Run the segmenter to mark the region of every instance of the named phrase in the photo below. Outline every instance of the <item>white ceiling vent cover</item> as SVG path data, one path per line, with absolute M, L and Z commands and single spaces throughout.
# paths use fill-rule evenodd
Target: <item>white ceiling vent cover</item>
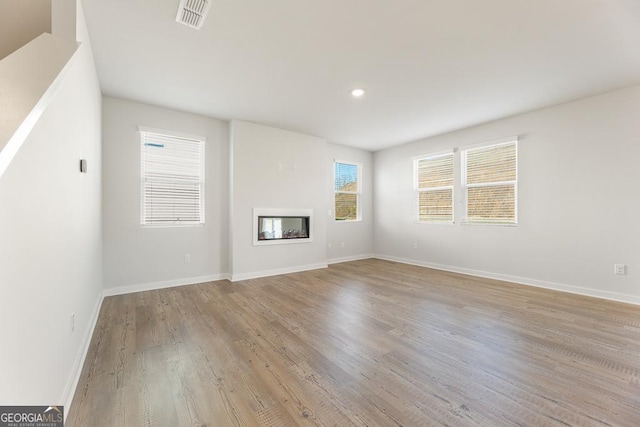
M 176 21 L 192 28 L 199 29 L 202 27 L 205 18 L 208 12 L 212 0 L 181 0 L 178 9 L 176 17 Z

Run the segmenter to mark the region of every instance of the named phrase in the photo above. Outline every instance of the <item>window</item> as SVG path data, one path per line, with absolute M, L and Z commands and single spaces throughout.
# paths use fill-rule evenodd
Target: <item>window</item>
M 190 225 L 204 224 L 204 138 L 174 135 L 169 135 L 141 128 L 141 224 L 163 226 Z
M 454 159 L 454 153 L 450 153 L 417 159 L 414 164 L 415 188 L 417 196 L 417 216 L 416 218 L 418 222 L 447 222 L 452 223 L 454 219 L 453 214 Z
M 334 164 L 334 180 L 335 202 L 335 220 L 342 221 L 352 221 L 361 219 L 360 211 L 361 175 L 361 167 L 359 164 L 335 161 Z
M 466 204 L 466 223 L 493 224 L 517 224 L 517 140 L 508 142 L 465 150 L 462 154 L 463 173 L 462 182 Z

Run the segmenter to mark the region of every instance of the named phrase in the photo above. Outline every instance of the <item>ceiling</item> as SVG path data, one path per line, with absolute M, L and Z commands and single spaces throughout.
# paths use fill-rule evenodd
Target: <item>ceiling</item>
M 321 137 L 328 141 L 373 151 L 410 141 L 619 88 L 640 84 L 640 0 L 214 0 L 202 30 L 195 30 L 175 22 L 179 0 L 82 0 L 102 89 L 104 94 L 224 119 L 242 119 Z M 366 89 L 365 96 L 355 99 L 349 93 L 355 87 Z

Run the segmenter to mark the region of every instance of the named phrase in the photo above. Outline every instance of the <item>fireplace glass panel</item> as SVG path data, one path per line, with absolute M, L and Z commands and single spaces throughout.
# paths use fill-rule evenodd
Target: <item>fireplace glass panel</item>
M 258 241 L 271 240 L 294 239 L 309 239 L 309 223 L 310 217 L 306 216 L 258 216 Z

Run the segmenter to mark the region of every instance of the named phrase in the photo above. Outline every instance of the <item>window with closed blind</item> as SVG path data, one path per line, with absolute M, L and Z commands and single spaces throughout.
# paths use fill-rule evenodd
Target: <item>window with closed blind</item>
M 361 184 L 361 165 L 354 163 L 334 161 L 334 182 L 335 220 L 340 221 L 356 221 L 361 219 L 360 206 Z
M 140 127 L 141 141 L 141 225 L 172 226 L 197 225 L 204 224 L 204 138 L 165 133 Z
M 506 225 L 517 224 L 517 139 L 512 141 L 469 149 L 462 152 L 462 183 L 466 209 L 466 218 L 463 222 L 475 224 L 501 224 Z
M 454 182 L 454 152 L 415 159 L 414 164 L 415 187 L 417 202 L 417 210 L 416 221 L 421 222 L 448 223 L 453 223 L 454 219 L 453 204 Z

